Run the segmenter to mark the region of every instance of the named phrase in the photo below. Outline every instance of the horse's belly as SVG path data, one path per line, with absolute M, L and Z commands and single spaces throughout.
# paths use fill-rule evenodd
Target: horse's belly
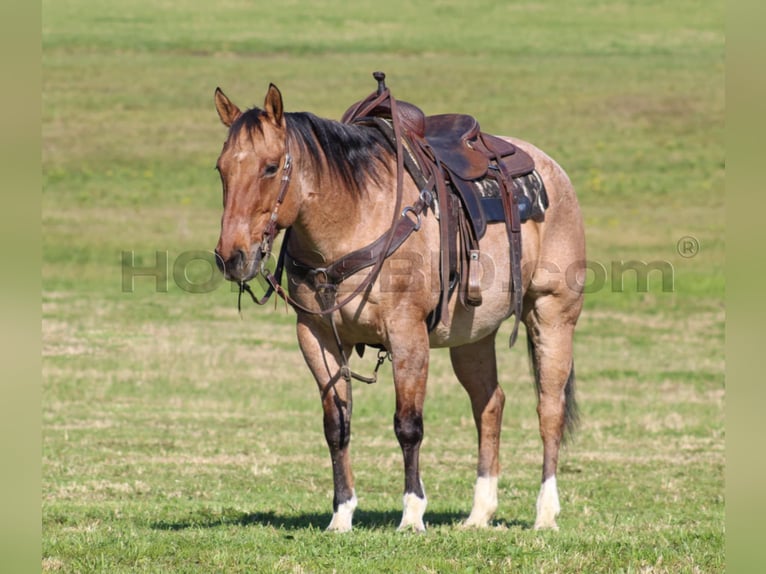
M 455 347 L 480 340 L 494 332 L 511 313 L 511 281 L 507 238 L 504 225 L 489 225 L 485 238 L 480 243 L 480 286 L 482 297 L 482 304 L 476 307 L 460 304 L 457 292 L 451 298 L 449 313 L 450 322 L 446 325 L 440 323 L 430 334 L 430 347 Z
M 450 306 L 450 320 L 448 326 L 441 323 L 430 333 L 429 340 L 430 348 L 449 347 L 459 346 L 480 340 L 494 332 L 508 315 L 510 311 L 510 298 L 507 292 L 504 297 L 495 296 L 490 300 L 486 300 L 488 294 L 484 295 L 485 301 L 479 307 L 467 307 L 460 304 Z

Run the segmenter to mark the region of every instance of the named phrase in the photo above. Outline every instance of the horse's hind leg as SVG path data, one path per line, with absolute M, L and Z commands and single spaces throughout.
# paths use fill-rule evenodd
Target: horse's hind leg
M 338 348 L 331 336 L 299 320 L 297 328 L 298 340 L 305 360 L 318 383 L 324 414 L 324 433 L 331 455 L 334 488 L 333 507 L 333 515 L 327 531 L 346 532 L 352 529 L 353 514 L 357 504 L 349 452 L 351 413 L 352 409 L 351 384 L 341 377 L 338 351 L 332 352 L 327 350 Z
M 499 472 L 499 444 L 505 396 L 498 383 L 495 349 L 495 332 L 480 341 L 450 349 L 451 361 L 457 378 L 469 394 L 478 435 L 478 458 L 477 473 L 472 510 L 464 526 L 487 527 L 497 508 L 497 484 Z
M 580 305 L 577 301 L 569 301 L 551 294 L 541 297 L 535 301 L 532 309 L 525 317 L 530 355 L 532 361 L 538 395 L 538 412 L 540 432 L 543 444 L 542 485 L 537 499 L 535 529 L 547 528 L 558 529 L 555 519 L 560 510 L 556 478 L 559 451 L 565 430 L 573 431 L 577 416 L 574 389 L 573 336 Z

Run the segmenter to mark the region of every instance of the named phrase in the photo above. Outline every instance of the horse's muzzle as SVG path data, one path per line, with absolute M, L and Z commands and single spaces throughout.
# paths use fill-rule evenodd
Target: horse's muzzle
M 250 280 L 256 275 L 261 258 L 261 254 L 260 250 L 256 250 L 251 258 L 243 249 L 235 249 L 227 260 L 216 249 L 215 253 L 217 266 L 227 280 L 237 282 L 245 282 Z

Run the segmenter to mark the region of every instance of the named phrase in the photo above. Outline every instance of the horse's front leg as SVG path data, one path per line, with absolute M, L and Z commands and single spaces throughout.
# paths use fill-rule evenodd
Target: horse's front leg
M 393 373 L 396 398 L 396 408 L 394 418 L 394 429 L 403 454 L 405 480 L 402 519 L 398 529 L 402 530 L 410 528 L 418 532 L 426 530 L 423 519 L 427 502 L 424 487 L 420 477 L 419 464 L 419 453 L 423 435 L 423 407 L 425 396 L 429 357 L 428 333 L 424 323 L 389 326 L 389 341 L 392 354 Z
M 327 531 L 346 532 L 352 529 L 353 514 L 357 504 L 350 461 L 349 449 L 352 407 L 351 384 L 340 376 L 340 360 L 339 351 L 332 335 L 313 324 L 299 319 L 297 327 L 298 341 L 305 360 L 316 380 L 319 388 L 324 414 L 324 431 L 331 458 L 334 484 L 333 515 Z

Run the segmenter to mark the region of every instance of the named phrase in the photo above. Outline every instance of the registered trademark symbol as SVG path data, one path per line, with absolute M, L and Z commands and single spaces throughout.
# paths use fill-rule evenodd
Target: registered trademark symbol
M 700 243 L 698 239 L 692 236 L 684 236 L 679 239 L 676 246 L 678 254 L 685 258 L 693 258 L 700 252 Z

